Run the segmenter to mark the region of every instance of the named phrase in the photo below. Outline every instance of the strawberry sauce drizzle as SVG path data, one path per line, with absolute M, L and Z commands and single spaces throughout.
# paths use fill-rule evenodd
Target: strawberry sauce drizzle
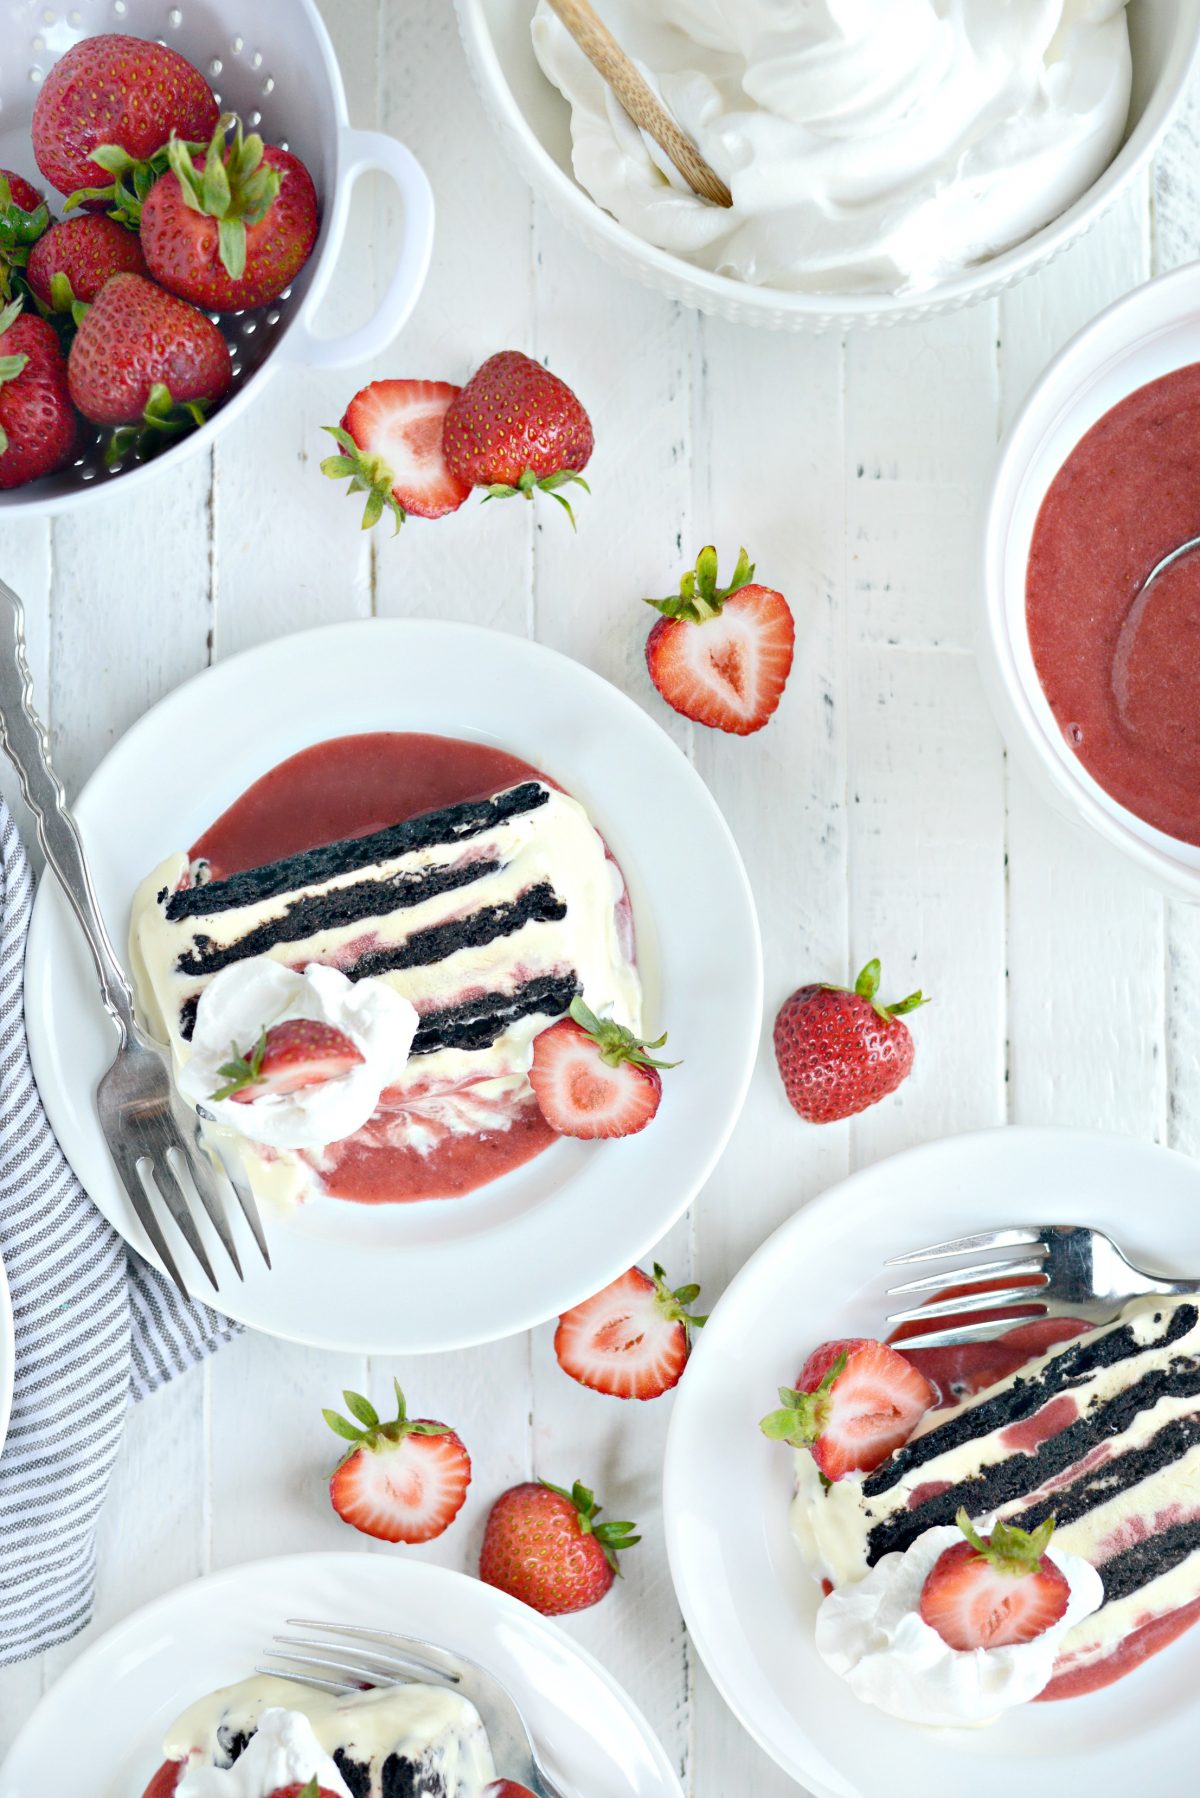
M 195 841 L 189 857 L 207 860 L 216 879 L 333 842 L 370 833 L 429 811 L 489 795 L 526 780 L 554 781 L 523 760 L 483 743 L 416 733 L 379 732 L 336 738 L 314 745 L 283 761 L 253 784 Z M 556 1138 L 531 1099 L 517 1109 L 509 1127 L 446 1138 L 426 1154 L 385 1141 L 373 1120 L 358 1136 L 332 1146 L 321 1164 L 320 1177 L 330 1196 L 365 1203 L 398 1202 L 462 1196 L 535 1158 Z

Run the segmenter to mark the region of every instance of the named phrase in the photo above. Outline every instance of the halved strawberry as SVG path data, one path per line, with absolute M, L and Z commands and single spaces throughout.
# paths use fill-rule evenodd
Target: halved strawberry
M 680 714 L 706 726 L 745 736 L 762 728 L 777 708 L 791 669 L 795 638 L 794 619 L 781 593 L 752 582 L 754 568 L 742 548 L 730 586 L 717 587 L 717 552 L 710 546 L 700 552 L 695 568 L 682 577 L 679 595 L 645 601 L 663 614 L 647 639 L 646 657 L 649 674 L 662 697 Z
M 569 1015 L 535 1037 L 529 1079 L 543 1116 L 559 1134 L 588 1139 L 621 1137 L 640 1132 L 656 1114 L 661 1096 L 660 1069 L 679 1065 L 655 1060 L 646 1052 L 663 1046 L 667 1034 L 647 1044 L 611 1020 L 599 1020 L 577 995 L 570 1007 Z
M 293 1782 L 283 1787 L 275 1788 L 267 1798 L 336 1798 L 329 1788 L 319 1785 L 315 1777 L 305 1784 Z
M 412 380 L 382 380 L 371 383 L 352 398 L 339 427 L 324 427 L 342 447 L 343 453 L 325 458 L 320 465 L 323 473 L 331 479 L 350 477 L 348 492 L 363 491 L 368 494 L 361 527 L 372 528 L 386 507 L 393 513 L 397 532 L 409 514 L 436 520 L 458 509 L 469 495 L 470 485 L 451 472 L 442 448 L 443 423 L 450 404 L 461 389 L 449 383 Z
M 966 1540 L 943 1551 L 926 1578 L 920 1598 L 920 1616 L 952 1648 L 962 1651 L 999 1648 L 1033 1641 L 1063 1617 L 1070 1598 L 1070 1585 L 1063 1571 L 1045 1555 L 1056 1524 L 1052 1515 L 1031 1532 L 997 1521 L 987 1539 L 978 1535 L 965 1509 L 960 1509 L 955 1519 Z
M 763 1419 L 760 1427 L 769 1438 L 809 1447 L 824 1478 L 833 1483 L 853 1471 L 870 1472 L 907 1441 L 920 1419 L 935 1402 L 935 1392 L 921 1373 L 895 1349 L 873 1339 L 847 1339 L 823 1343 L 809 1358 L 799 1376 L 796 1389 L 780 1388 L 781 1409 Z
M 229 1099 L 241 1103 L 251 1103 L 264 1096 L 285 1094 L 341 1077 L 365 1061 L 361 1051 L 345 1032 L 324 1022 L 310 1019 L 288 1019 L 262 1031 L 255 1045 L 242 1055 L 233 1044 L 233 1057 L 218 1070 L 226 1082 L 211 1096 L 218 1101 Z
M 408 1419 L 405 1398 L 396 1380 L 397 1418 L 384 1424 L 372 1404 L 360 1394 L 347 1390 L 342 1395 L 356 1423 L 327 1408 L 322 1413 L 331 1430 L 353 1444 L 329 1480 L 331 1501 L 343 1520 L 362 1532 L 388 1542 L 421 1543 L 441 1536 L 461 1510 L 471 1478 L 471 1460 L 460 1438 L 449 1426 L 429 1419 Z
M 690 1315 L 687 1308 L 699 1296 L 700 1286 L 691 1283 L 673 1291 L 667 1287 L 663 1268 L 655 1262 L 652 1278 L 636 1267 L 560 1317 L 553 1346 L 561 1368 L 581 1384 L 600 1393 L 626 1399 L 653 1400 L 679 1383 L 689 1350 L 688 1328 L 702 1326 L 707 1319 Z

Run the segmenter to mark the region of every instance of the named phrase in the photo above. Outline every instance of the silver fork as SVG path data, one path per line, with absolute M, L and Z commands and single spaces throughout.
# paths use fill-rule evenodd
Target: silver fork
M 967 1289 L 953 1297 L 920 1304 L 889 1315 L 889 1324 L 943 1320 L 1016 1307 L 1037 1307 L 1021 1318 L 980 1319 L 976 1323 L 948 1324 L 903 1338 L 903 1348 L 929 1347 L 981 1340 L 1039 1317 L 1076 1317 L 1094 1326 L 1112 1320 L 1129 1300 L 1142 1295 L 1178 1296 L 1200 1293 L 1200 1281 L 1179 1281 L 1151 1275 L 1133 1265 L 1107 1235 L 1093 1228 L 1063 1225 L 1032 1225 L 1002 1228 L 949 1239 L 891 1259 L 888 1267 L 947 1260 L 1006 1249 L 1014 1252 L 1001 1259 L 942 1269 L 889 1289 L 889 1297 L 908 1297 L 958 1287 Z M 980 1282 L 1004 1282 L 993 1290 L 979 1290 Z
M 0 580 L 0 742 L 16 769 L 25 799 L 35 817 L 40 845 L 78 920 L 95 963 L 103 1002 L 119 1033 L 118 1054 L 97 1088 L 97 1108 L 106 1143 L 135 1213 L 163 1265 L 185 1299 L 189 1295 L 155 1213 L 150 1194 L 157 1192 L 214 1290 L 219 1286 L 192 1212 L 196 1195 L 240 1278 L 243 1272 L 225 1208 L 224 1183 L 199 1142 L 199 1121 L 174 1093 L 168 1050 L 149 1037 L 135 1021 L 133 995 L 103 922 L 78 830 L 66 804 L 65 792 L 51 764 L 47 735 L 32 702 L 32 680 L 27 662 L 22 601 Z M 231 1182 L 267 1266 L 271 1259 L 253 1197 L 242 1181 Z
M 287 1628 L 317 1633 L 305 1636 L 277 1635 L 256 1670 L 341 1696 L 360 1690 L 416 1682 L 430 1683 L 456 1690 L 476 1706 L 491 1744 L 498 1776 L 522 1783 L 538 1798 L 567 1798 L 545 1771 L 526 1725 L 513 1699 L 498 1679 L 469 1658 L 423 1640 L 380 1629 L 289 1619 Z

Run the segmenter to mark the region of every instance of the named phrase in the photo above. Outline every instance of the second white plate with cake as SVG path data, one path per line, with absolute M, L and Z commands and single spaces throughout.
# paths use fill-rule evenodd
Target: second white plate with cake
M 242 1224 L 244 1285 L 214 1249 L 221 1289 L 215 1297 L 180 1243 L 177 1261 L 195 1294 L 258 1329 L 316 1345 L 372 1353 L 434 1352 L 494 1339 L 541 1322 L 591 1294 L 643 1256 L 681 1214 L 707 1178 L 737 1119 L 754 1061 L 761 1015 L 761 956 L 752 899 L 735 845 L 705 786 L 662 730 L 633 702 L 580 665 L 517 637 L 436 622 L 366 621 L 285 638 L 216 666 L 160 702 L 111 751 L 74 806 L 105 917 L 119 947 L 138 918 L 139 1000 L 182 1057 L 198 1061 L 207 1026 L 214 1068 L 225 1054 L 225 1022 L 241 1054 L 275 1014 L 338 1019 L 366 1054 L 324 1114 L 322 1149 L 308 1148 L 310 1091 L 217 1104 L 221 1128 L 253 1112 L 258 1149 L 250 1161 L 275 1267 L 264 1269 Z M 34 1070 L 60 1143 L 99 1207 L 141 1254 L 151 1254 L 107 1156 L 91 1096 L 115 1049 L 83 944 L 53 881 L 38 892 L 27 961 L 27 1013 Z M 612 1142 L 549 1137 L 524 1079 L 530 1033 L 562 1012 L 573 973 L 597 1007 L 651 1037 L 670 1031 L 661 1108 L 644 1130 Z M 344 1005 L 364 980 L 398 982 L 417 1031 L 405 1072 L 422 1076 L 410 1091 L 391 1063 L 409 1045 L 390 990 L 370 1021 Z M 329 964 L 320 992 L 276 992 L 316 961 Z M 303 860 L 317 846 L 371 838 L 371 852 Z M 368 1129 L 356 1117 L 373 1078 L 387 1088 Z M 437 824 L 393 839 L 388 827 L 420 813 Z M 499 811 L 474 796 L 508 792 Z
M 935 1267 L 886 1269 L 886 1259 L 965 1234 L 1014 1225 L 1056 1223 L 1094 1226 L 1113 1238 L 1136 1265 L 1182 1278 L 1200 1277 L 1200 1166 L 1180 1155 L 1120 1138 L 1063 1130 L 1010 1128 L 932 1143 L 867 1168 L 805 1208 L 771 1237 L 730 1284 L 702 1334 L 677 1396 L 666 1454 L 664 1504 L 671 1569 L 689 1631 L 719 1689 L 750 1733 L 815 1798 L 920 1798 L 969 1791 L 977 1798 L 1059 1798 L 1066 1792 L 1110 1798 L 1191 1778 L 1200 1629 L 1194 1626 L 1113 1683 L 1057 1702 L 1016 1704 L 987 1728 L 930 1728 L 902 1721 L 861 1700 L 818 1654 L 814 1633 L 821 1592 L 789 1525 L 794 1483 L 808 1452 L 765 1439 L 758 1424 L 821 1342 L 884 1335 L 888 1287 Z M 1098 1543 L 1106 1603 L 1119 1604 L 1123 1588 L 1111 1569 L 1160 1541 L 1164 1560 L 1195 1581 L 1195 1448 L 1156 1449 L 1197 1410 L 1195 1396 L 1172 1396 L 1172 1379 L 1194 1394 L 1198 1362 L 1181 1335 L 1178 1348 L 1102 1358 L 1110 1390 L 1094 1395 L 1081 1364 L 1064 1375 L 1057 1398 L 1035 1383 L 1036 1361 L 1023 1373 L 1041 1426 L 1015 1441 L 1001 1420 L 986 1440 L 968 1426 L 960 1463 L 915 1452 L 907 1478 L 908 1510 L 896 1511 L 896 1548 L 911 1512 L 988 1486 L 1064 1506 L 1063 1546 L 1088 1535 L 1091 1521 L 1113 1510 L 1114 1533 Z M 817 1534 L 827 1549 L 838 1518 L 847 1524 L 834 1543 L 843 1560 L 857 1552 L 858 1526 L 840 1501 L 854 1495 L 853 1474 L 822 1494 L 807 1471 L 808 1516 L 829 1503 Z M 1144 1493 L 1167 1493 L 1121 1518 L 1121 1500 L 1137 1456 Z M 884 1475 L 865 1486 L 880 1519 L 887 1516 L 900 1488 Z M 1079 1443 L 1054 1463 L 1055 1443 L 1068 1447 L 1072 1419 L 1055 1414 L 1079 1396 Z M 937 1642 L 904 1638 L 932 1667 Z M 1120 1423 L 1104 1420 L 1129 1392 L 1134 1401 Z M 861 1590 L 844 1570 L 836 1575 L 840 1595 Z M 916 1426 L 934 1444 L 940 1412 Z M 1057 1473 L 1043 1481 L 1038 1444 Z M 1167 1313 L 1138 1338 L 1169 1329 Z M 1171 1559 L 1180 1540 L 1191 1566 Z M 1152 1449 L 1128 1449 L 1150 1431 Z M 1028 1454 L 1029 1472 L 1007 1463 Z

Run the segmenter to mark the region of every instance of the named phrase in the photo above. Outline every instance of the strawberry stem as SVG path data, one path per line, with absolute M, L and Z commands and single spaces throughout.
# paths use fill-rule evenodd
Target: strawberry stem
M 956 1524 L 977 1554 L 998 1572 L 1020 1578 L 1037 1571 L 1053 1536 L 1056 1521 L 1053 1514 L 1047 1517 L 1032 1532 L 1000 1521 L 995 1522 L 988 1538 L 983 1538 L 975 1528 L 966 1509 L 961 1506 L 956 1515 Z
M 615 1068 L 625 1061 L 656 1069 L 669 1069 L 681 1064 L 654 1059 L 647 1051 L 661 1048 L 667 1040 L 667 1032 L 653 1041 L 645 1041 L 611 1019 L 600 1019 L 588 1008 L 581 995 L 575 995 L 569 1009 L 569 1016 L 588 1036 L 599 1050 L 605 1065 Z
M 911 1012 L 923 1005 L 932 1002 L 919 989 L 897 1002 L 882 1004 L 877 997 L 881 974 L 881 962 L 875 957 L 862 968 L 852 990 L 824 982 L 822 990 L 830 992 L 852 991 L 855 995 L 866 999 L 881 1019 L 886 1022 Z
M 828 1400 L 832 1387 L 847 1365 L 848 1352 L 844 1349 L 836 1357 L 813 1392 L 803 1392 L 791 1387 L 778 1388 L 782 1408 L 769 1414 L 760 1421 L 760 1431 L 771 1440 L 783 1441 L 796 1448 L 810 1446 L 821 1434 L 827 1422 L 829 1409 Z
M 653 1274 L 657 1303 L 664 1317 L 669 1321 L 683 1323 L 686 1329 L 703 1327 L 708 1320 L 707 1314 L 698 1316 L 690 1313 L 687 1308 L 699 1296 L 701 1289 L 697 1283 L 690 1283 L 672 1291 L 667 1285 L 665 1271 L 656 1261 L 653 1265 Z
M 348 1389 L 343 1391 L 343 1399 L 354 1421 L 329 1408 L 322 1408 L 322 1415 L 331 1430 L 352 1445 L 343 1457 L 343 1462 L 361 1448 L 375 1450 L 401 1442 L 409 1435 L 432 1436 L 451 1434 L 450 1427 L 441 1423 L 409 1419 L 405 1397 L 398 1380 L 394 1378 L 393 1383 L 397 1409 L 395 1418 L 387 1422 L 382 1421 L 375 1407 L 365 1396 Z
M 160 382 L 152 386 L 142 417 L 138 423 L 118 426 L 113 432 L 105 451 L 105 464 L 111 468 L 122 462 L 133 452 L 142 460 L 149 460 L 181 436 L 189 433 L 205 422 L 210 402 L 201 399 L 175 402 L 168 387 Z
M 714 546 L 705 546 L 697 557 L 695 566 L 681 577 L 679 593 L 663 599 L 648 598 L 644 601 L 665 616 L 695 623 L 703 623 L 718 615 L 727 599 L 750 583 L 756 570 L 743 546 L 740 550 L 732 580 L 726 587 L 718 587 L 718 558 Z
M 363 451 L 343 427 L 321 427 L 341 445 L 343 453 L 325 458 L 320 463 L 321 473 L 332 479 L 350 478 L 347 495 L 360 491 L 367 493 L 361 528 L 370 529 L 377 523 L 386 506 L 394 516 L 394 535 L 406 520 L 407 514 L 392 491 L 395 473 L 381 456 Z
M 263 1077 L 261 1071 L 267 1047 L 267 1033 L 264 1026 L 253 1048 L 243 1054 L 239 1052 L 236 1043 L 231 1044 L 232 1053 L 230 1061 L 220 1066 L 218 1072 L 226 1082 L 211 1095 L 213 1102 L 220 1102 L 231 1098 L 237 1093 L 262 1082 Z
M 218 249 L 221 262 L 232 279 L 239 280 L 244 275 L 246 259 L 246 226 L 259 223 L 269 211 L 281 188 L 280 172 L 263 163 L 264 143 L 259 133 L 244 136 L 241 121 L 235 113 L 222 114 L 206 148 L 202 167 L 196 168 L 193 145 L 173 135 L 166 148 L 167 161 L 178 182 L 183 200 L 189 209 L 218 221 Z

